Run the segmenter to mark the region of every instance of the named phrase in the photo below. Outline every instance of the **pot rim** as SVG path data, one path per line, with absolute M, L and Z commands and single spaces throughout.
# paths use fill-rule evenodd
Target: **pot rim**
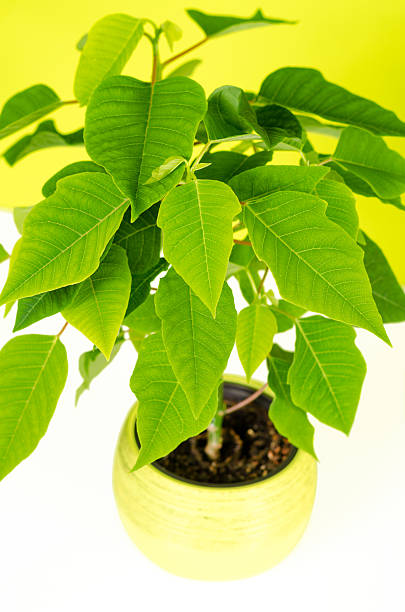
M 140 469 L 148 468 L 158 473 L 165 478 L 183 485 L 196 488 L 213 489 L 221 489 L 240 488 L 250 486 L 263 484 L 270 479 L 274 477 L 279 476 L 294 464 L 303 451 L 293 445 L 293 449 L 287 461 L 280 466 L 272 473 L 262 477 L 246 482 L 222 483 L 207 483 L 195 481 L 179 476 L 160 466 L 153 462 L 144 466 Z M 224 375 L 223 381 L 237 386 L 244 387 L 249 387 L 253 389 L 258 389 L 264 384 L 256 380 L 252 380 L 248 383 L 242 376 L 234 375 Z M 130 435 L 130 443 L 138 453 L 140 449 L 137 439 L 136 428 L 136 410 L 133 409 L 129 416 L 128 427 Z M 270 400 L 274 399 L 274 394 L 268 387 L 262 394 L 270 398 Z

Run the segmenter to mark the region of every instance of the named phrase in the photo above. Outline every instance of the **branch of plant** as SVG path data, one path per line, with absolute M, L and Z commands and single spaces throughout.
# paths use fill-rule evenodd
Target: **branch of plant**
M 265 271 L 259 285 L 257 289 L 257 294 L 260 294 L 263 288 L 265 280 L 268 274 L 270 268 L 266 267 Z
M 268 385 L 266 382 L 265 384 L 249 396 L 240 402 L 234 405 L 229 408 L 227 408 L 226 413 L 227 415 L 232 413 L 242 408 L 243 408 L 253 402 L 264 393 Z
M 200 46 L 209 40 L 209 37 L 206 37 L 182 51 L 172 56 L 163 62 L 162 63 L 162 68 L 163 68 L 172 62 L 182 57 Z
M 61 338 L 60 337 L 66 329 L 68 325 L 68 322 L 66 321 L 60 331 L 56 334 L 57 338 Z
M 246 240 L 241 240 L 235 239 L 232 241 L 236 244 L 240 244 L 243 245 L 252 246 L 252 243 L 250 241 Z

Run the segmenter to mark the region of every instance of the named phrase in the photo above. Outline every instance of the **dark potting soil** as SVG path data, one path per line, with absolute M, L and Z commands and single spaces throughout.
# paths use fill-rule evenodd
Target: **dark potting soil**
M 168 455 L 157 461 L 153 464 L 181 478 L 200 483 L 215 484 L 248 483 L 270 475 L 278 471 L 291 460 L 297 450 L 288 440 L 277 432 L 268 415 L 269 399 L 262 396 L 260 400 L 225 416 L 223 423 L 223 444 L 219 459 L 213 462 L 204 451 L 207 441 L 207 435 L 206 431 L 184 442 Z M 240 398 L 235 401 L 226 401 L 229 407 L 235 404 Z

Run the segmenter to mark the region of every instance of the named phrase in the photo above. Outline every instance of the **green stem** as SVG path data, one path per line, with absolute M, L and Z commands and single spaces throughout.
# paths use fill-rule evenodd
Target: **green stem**
M 187 48 L 181 52 L 169 58 L 162 63 L 162 67 L 166 66 L 172 62 L 187 54 L 200 46 L 209 40 L 209 37 L 205 37 L 205 38 L 198 42 Z
M 223 440 L 222 432 L 223 420 L 226 410 L 226 406 L 223 399 L 223 384 L 221 382 L 218 393 L 218 408 L 210 424 L 207 429 L 208 436 L 208 440 L 205 448 L 205 452 L 212 461 L 218 460 L 222 446 Z

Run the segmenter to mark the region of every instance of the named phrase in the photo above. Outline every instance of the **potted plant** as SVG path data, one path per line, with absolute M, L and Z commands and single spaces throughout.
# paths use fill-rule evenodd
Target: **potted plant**
M 190 77 L 200 60 L 185 61 L 170 72 L 171 64 L 214 37 L 251 27 L 290 24 L 257 12 L 248 19 L 186 11 L 205 33 L 202 41 L 161 61 L 159 44 L 164 36 L 170 47 L 181 38 L 181 30 L 170 20 L 160 24 L 118 13 L 102 18 L 78 44 L 80 58 L 74 85 L 75 100 L 64 101 L 47 85 L 34 85 L 7 100 L 0 115 L 0 138 L 7 136 L 35 122 L 41 122 L 6 150 L 3 156 L 11 166 L 27 155 L 48 146 L 85 146 L 89 158 L 63 168 L 43 184 L 44 200 L 30 209 L 15 210 L 15 221 L 22 234 L 11 255 L 8 277 L 0 297 L 7 312 L 18 301 L 14 332 L 60 311 L 66 323 L 51 335 L 18 334 L 0 350 L 0 478 L 5 476 L 33 451 L 45 432 L 67 378 L 67 359 L 61 336 L 68 323 L 82 332 L 95 347 L 81 356 L 79 366 L 83 379 L 77 398 L 129 340 L 139 354 L 130 383 L 137 400 L 121 431 L 114 463 L 114 490 L 123 523 L 140 548 L 159 564 L 176 573 L 197 578 L 224 579 L 253 575 L 277 563 L 293 548 L 303 532 L 310 515 L 316 487 L 316 456 L 313 445 L 314 428 L 307 415 L 348 434 L 355 415 L 367 366 L 355 342 L 355 327 L 363 328 L 389 343 L 384 324 L 405 320 L 405 296 L 380 248 L 360 230 L 354 194 L 376 195 L 384 204 L 402 208 L 401 195 L 405 190 L 405 160 L 386 145 L 383 136 L 405 136 L 405 125 L 394 113 L 331 82 L 314 68 L 284 67 L 268 75 L 254 93 L 226 84 L 206 97 L 201 86 Z M 152 49 L 151 79 L 147 83 L 120 73 L 142 38 L 149 39 Z M 87 105 L 84 128 L 62 135 L 48 116 L 67 104 Z M 223 375 L 235 343 L 247 379 Z M 292 353 L 278 344 L 278 335 L 295 329 L 295 349 Z M 328 152 L 314 149 L 318 133 L 337 138 Z M 260 383 L 250 380 L 260 364 L 266 360 L 269 380 Z M 240 289 L 246 304 L 237 314 L 234 292 Z M 279 163 L 285 151 L 295 155 L 295 164 Z

